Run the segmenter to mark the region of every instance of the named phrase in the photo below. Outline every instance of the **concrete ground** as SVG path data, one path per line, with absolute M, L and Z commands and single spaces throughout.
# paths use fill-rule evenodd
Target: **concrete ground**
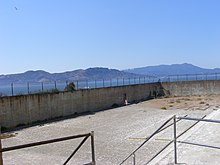
M 201 121 L 182 137 L 179 138 L 178 141 L 183 141 L 192 143 L 197 144 L 202 144 L 200 145 L 192 145 L 180 143 L 177 146 L 177 163 L 179 164 L 196 165 L 219 165 L 220 163 L 220 124 L 218 123 L 213 123 L 203 122 Z M 169 164 L 173 164 L 174 160 L 174 154 L 173 145 L 172 145 L 159 156 L 153 161 L 151 163 L 152 165 L 154 164 L 158 165 Z M 216 120 L 220 121 L 220 109 L 214 112 L 213 112 L 206 117 L 206 119 L 209 119 Z M 218 150 L 217 148 L 209 147 L 210 146 L 218 147 Z M 205 145 L 208 147 L 201 146 L 201 145 Z
M 207 96 L 201 96 L 181 97 L 157 99 L 99 112 L 65 120 L 32 127 L 13 132 L 16 136 L 2 140 L 3 147 L 7 147 L 12 146 L 67 136 L 87 133 L 93 131 L 95 132 L 95 143 L 96 159 L 97 165 L 116 165 L 121 163 L 126 157 L 128 155 L 141 144 L 143 143 L 143 138 L 147 137 L 155 131 L 161 124 L 174 115 L 182 116 L 187 115 L 190 117 L 199 117 L 219 112 L 215 111 L 220 107 L 219 95 L 211 95 Z M 20 164 L 25 165 L 34 164 L 32 165 L 45 164 L 52 165 L 59 164 L 63 164 L 80 142 L 80 140 L 78 139 L 43 146 L 7 152 L 3 153 L 4 165 L 11 164 L 9 165 Z M 136 164 L 144 164 L 161 149 L 167 144 L 166 138 L 168 140 L 172 138 L 172 127 L 159 134 L 136 153 Z M 87 141 L 80 150 L 73 158 L 69 164 L 79 165 L 89 163 L 91 160 L 91 156 L 90 141 Z M 207 137 L 211 142 L 218 143 L 220 138 L 214 126 L 210 128 L 208 126 L 199 131 L 207 133 L 198 139 L 202 141 Z M 191 160 L 188 164 L 201 164 L 201 162 L 208 163 L 199 157 L 193 156 L 202 150 L 200 148 L 184 145 L 185 147 L 194 149 L 188 153 Z M 172 153 L 168 150 L 166 154 L 162 153 L 165 158 L 159 156 L 155 161 L 160 164 L 167 164 L 172 163 Z M 188 156 L 184 154 L 185 149 L 182 150 L 181 143 L 178 147 L 178 158 L 180 162 L 188 163 Z M 182 121 L 178 123 L 178 133 L 184 130 L 194 123 L 192 122 L 184 122 Z M 201 134 L 195 131 L 195 135 L 191 131 L 189 138 L 196 139 Z M 213 152 L 207 151 L 204 155 L 211 153 L 216 159 L 220 156 L 218 152 Z M 132 160 L 131 158 L 123 164 L 132 164 Z M 220 117 L 216 114 L 216 118 Z M 207 145 L 206 141 L 203 142 Z M 199 143 L 201 141 L 195 141 Z M 207 143 L 211 145 L 213 143 Z M 218 160 L 220 163 L 220 158 Z

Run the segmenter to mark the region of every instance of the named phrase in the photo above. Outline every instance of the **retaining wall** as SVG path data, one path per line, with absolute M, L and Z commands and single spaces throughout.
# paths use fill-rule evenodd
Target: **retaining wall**
M 168 94 L 175 96 L 180 96 L 197 95 L 214 94 L 220 94 L 220 80 L 204 80 L 200 81 L 186 81 L 170 82 L 166 82 L 162 83 L 163 88 L 165 93 Z
M 161 89 L 161 83 L 152 83 L 150 84 L 132 85 L 126 86 L 112 87 L 92 89 L 87 89 L 79 90 L 72 92 L 49 93 L 37 94 L 24 95 L 18 96 L 4 97 L 0 98 L 0 126 L 8 128 L 19 126 L 17 125 L 29 124 L 40 121 L 61 117 L 72 115 L 77 113 L 98 111 L 105 109 L 113 107 L 111 106 L 123 105 L 126 98 L 130 102 L 140 101 L 148 99 L 153 94 Z
M 134 85 L 123 86 L 92 89 L 87 89 L 79 90 L 72 92 L 49 93 L 37 94 L 23 95 L 19 96 L 3 97 L 0 98 L 0 126 L 8 128 L 15 127 L 22 124 L 29 124 L 40 121 L 46 120 L 73 115 L 77 113 L 92 112 L 110 108 L 117 105 L 123 105 L 126 98 L 130 103 L 138 101 L 146 100 L 155 96 L 156 95 L 168 95 L 181 96 L 192 95 L 215 94 L 220 94 L 220 80 L 216 80 L 214 81 L 186 81 L 176 82 L 154 83 Z

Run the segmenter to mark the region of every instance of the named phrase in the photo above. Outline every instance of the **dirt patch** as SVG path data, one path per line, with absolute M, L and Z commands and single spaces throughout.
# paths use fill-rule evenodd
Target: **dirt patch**
M 0 139 L 5 139 L 14 137 L 18 134 L 16 133 L 2 133 L 4 134 L 0 134 Z
M 162 110 L 174 110 L 178 109 L 191 110 L 204 110 L 208 109 L 217 110 L 220 106 L 220 101 L 219 103 L 220 97 L 220 95 L 216 95 L 212 94 L 213 95 L 202 95 L 179 97 L 171 97 L 165 98 L 163 97 L 156 99 L 151 100 L 145 103 L 146 106 L 154 108 L 159 108 Z

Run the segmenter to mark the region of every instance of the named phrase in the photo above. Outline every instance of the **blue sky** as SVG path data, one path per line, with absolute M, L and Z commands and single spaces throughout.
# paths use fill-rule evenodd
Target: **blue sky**
M 219 63 L 220 55 L 220 0 L 0 0 L 0 58 L 1 56 L 0 74 L 18 73 L 30 70 L 44 70 L 52 73 L 78 69 L 83 69 L 91 67 L 106 67 L 110 68 L 123 69 L 164 64 L 183 63 L 187 62 L 199 66 L 207 68 L 213 68 L 220 67 Z

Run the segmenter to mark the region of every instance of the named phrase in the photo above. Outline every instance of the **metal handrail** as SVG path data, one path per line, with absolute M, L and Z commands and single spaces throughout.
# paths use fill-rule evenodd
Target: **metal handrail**
M 173 140 L 172 140 L 164 147 L 156 154 L 145 164 L 147 165 L 148 164 L 153 160 L 161 153 L 170 145 L 175 141 Z M 198 124 L 199 121 L 197 121 L 197 122 L 193 124 L 188 128 L 180 134 L 177 136 L 176 135 L 176 139 L 177 139 L 183 135 L 183 134 L 187 132 L 193 127 L 197 124 Z M 205 115 L 201 118 L 203 119 L 207 116 Z M 177 120 L 175 121 L 177 122 L 181 120 L 183 119 L 179 119 Z M 184 116 L 185 117 L 188 115 Z M 173 122 L 172 125 L 174 124 Z
M 192 128 L 201 121 L 205 121 L 214 122 L 212 121 L 214 120 L 210 121 L 207 119 L 203 119 L 207 116 L 205 114 L 201 119 L 197 119 L 197 121 L 184 131 L 178 135 L 176 135 L 176 123 L 183 119 L 189 120 L 193 120 L 196 118 L 190 118 L 186 115 L 183 117 L 176 117 L 175 115 L 169 119 L 160 127 L 153 133 L 148 137 L 145 140 L 141 145 L 122 161 L 120 164 L 121 165 L 126 161 L 132 156 L 133 156 L 133 163 L 134 165 L 136 164 L 135 159 L 135 153 L 148 141 L 154 136 L 159 133 L 171 126 L 174 125 L 174 139 L 172 140 L 155 155 L 145 164 L 147 164 L 149 163 L 154 159 L 161 153 L 170 145 L 173 143 L 175 144 L 176 143 L 181 142 L 176 140 Z M 173 118 L 174 122 L 165 127 L 165 126 L 168 122 L 172 120 Z M 174 159 L 176 163 L 177 161 L 177 152 L 175 155 L 176 158 Z M 175 147 L 174 151 L 176 151 L 177 145 L 174 145 Z
M 204 144 L 195 143 L 184 141 L 176 141 L 179 143 L 187 144 L 192 145 L 204 147 L 215 149 L 220 149 L 220 145 L 219 147 L 217 146 L 208 145 Z
M 198 121 L 209 122 L 216 123 L 220 123 L 220 120 L 216 120 L 206 119 L 197 118 L 183 117 L 175 117 L 178 119 L 191 120 Z
M 195 121 L 199 122 L 200 121 L 212 123 L 220 123 L 220 120 L 205 119 L 203 118 L 196 118 L 182 117 L 178 117 L 174 116 L 174 118 L 178 119 L 182 119 L 187 120 Z M 180 143 L 184 144 L 193 145 L 204 147 L 216 149 L 220 149 L 220 147 L 216 146 L 214 146 L 203 144 L 195 143 L 184 141 L 179 141 L 175 140 L 178 138 L 175 139 L 175 136 L 174 138 L 174 142 L 176 141 L 176 143 Z M 174 160 L 176 164 L 178 163 L 177 160 L 177 147 L 174 147 L 174 155 L 176 155 L 175 160 Z
M 3 164 L 2 152 L 0 152 L 0 165 L 4 165 Z M 1 140 L 0 138 L 0 151 L 2 149 L 2 145 Z M 0 129 L 0 133 L 1 135 L 1 131 Z
M 75 154 L 80 148 L 89 137 L 91 137 L 91 143 L 92 159 L 92 165 L 95 165 L 95 156 L 94 139 L 94 133 L 93 131 L 90 133 L 77 135 L 65 137 L 54 139 L 43 141 L 37 142 L 26 144 L 9 147 L 3 148 L 2 149 L 0 145 L 0 155 L 5 152 L 21 149 L 28 148 L 32 147 L 37 146 L 48 144 L 64 141 L 85 137 L 82 141 L 74 151 L 68 158 L 65 162 L 64 165 L 66 165 L 69 161 Z M 0 162 L 0 165 L 3 165 L 3 163 Z
M 135 162 L 135 152 L 138 152 L 136 150 L 137 150 L 137 149 L 134 151 L 127 157 L 126 156 L 126 160 L 125 158 L 124 160 L 120 165 L 124 163 L 129 157 L 133 156 L 133 160 L 134 158 L 133 162 Z M 157 133 L 155 130 L 156 134 L 155 135 L 163 131 L 173 125 L 173 123 L 170 124 L 165 127 L 166 124 L 164 125 L 165 126 L 160 129 L 158 129 Z M 147 139 L 150 140 L 148 139 L 150 136 L 146 138 L 145 139 L 146 142 L 143 142 L 145 143 L 148 141 L 146 141 Z M 172 120 L 173 117 L 167 120 L 169 121 L 167 123 L 171 120 Z M 179 119 L 175 122 L 178 122 L 182 119 Z M 189 116 L 187 115 L 183 116 L 185 117 Z
M 118 165 L 121 165 L 128 160 L 131 156 L 135 155 L 136 152 L 146 143 L 154 136 L 163 128 L 164 128 L 165 124 L 166 126 L 168 122 L 169 123 L 173 118 L 173 116 L 170 118 L 165 122 L 154 132 L 148 137 L 146 139 L 142 144 L 138 147 L 130 154 Z

